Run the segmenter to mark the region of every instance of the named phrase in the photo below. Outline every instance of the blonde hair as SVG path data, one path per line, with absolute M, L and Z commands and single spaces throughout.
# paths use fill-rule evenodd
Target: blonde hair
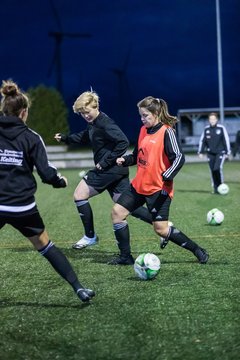
M 21 91 L 16 83 L 11 80 L 2 80 L 2 85 L 0 89 L 0 92 L 2 96 L 1 103 L 1 109 L 0 109 L 3 114 L 9 116 L 16 116 L 18 117 L 22 110 L 30 107 L 30 100 L 28 96 L 22 91 Z
M 169 126 L 173 127 L 178 120 L 176 116 L 173 116 L 168 113 L 168 108 L 167 104 L 163 99 L 155 98 L 151 96 L 148 96 L 143 99 L 137 103 L 137 107 L 140 108 L 145 108 L 153 114 L 158 116 L 160 122 Z
M 86 91 L 79 96 L 74 103 L 73 108 L 74 113 L 78 113 L 83 112 L 85 111 L 87 106 L 91 106 L 92 108 L 97 109 L 99 108 L 99 97 L 97 93 L 93 91 Z

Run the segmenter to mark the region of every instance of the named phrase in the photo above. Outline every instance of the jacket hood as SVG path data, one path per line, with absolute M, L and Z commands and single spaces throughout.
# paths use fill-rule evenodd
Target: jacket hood
M 12 140 L 19 136 L 22 132 L 26 131 L 28 128 L 25 124 L 20 118 L 13 116 L 0 116 L 0 135 L 10 140 Z

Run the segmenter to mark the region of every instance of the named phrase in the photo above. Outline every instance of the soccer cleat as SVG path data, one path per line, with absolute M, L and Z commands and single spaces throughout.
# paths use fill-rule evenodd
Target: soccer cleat
M 160 248 L 163 249 L 166 247 L 169 241 L 169 239 L 161 237 L 160 238 Z
M 88 238 L 88 237 L 84 235 L 79 241 L 72 245 L 72 248 L 75 249 L 81 249 L 85 248 L 89 246 L 95 245 L 97 244 L 99 240 L 98 236 L 96 236 L 93 238 Z
M 218 189 L 217 191 L 217 187 L 215 187 L 213 188 L 211 193 L 214 194 L 219 194 Z
M 95 292 L 93 290 L 84 288 L 82 288 L 77 291 L 77 296 L 82 300 L 80 301 L 86 302 L 90 301 L 92 298 L 93 297 L 95 296 Z
M 207 262 L 209 258 L 209 256 L 205 249 L 199 247 L 195 252 L 196 253 L 194 253 L 197 258 L 199 262 L 199 263 L 203 264 L 207 263 Z
M 133 259 L 132 255 L 118 255 L 118 256 L 114 258 L 109 262 L 107 263 L 110 265 L 133 265 L 134 263 L 134 257 Z

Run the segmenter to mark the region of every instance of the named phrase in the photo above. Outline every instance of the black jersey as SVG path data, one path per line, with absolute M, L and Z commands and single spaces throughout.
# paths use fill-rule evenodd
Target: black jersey
M 227 154 L 229 155 L 231 151 L 229 137 L 225 127 L 221 124 L 217 124 L 214 126 L 207 125 L 204 130 L 200 138 L 199 144 L 198 153 L 203 153 L 206 148 L 207 153 L 214 154 Z
M 100 112 L 96 119 L 92 123 L 88 123 L 87 128 L 79 133 L 68 135 L 68 136 L 61 134 L 61 140 L 67 144 L 81 144 L 79 145 L 89 144 L 91 145 L 93 152 L 94 161 L 95 165 L 99 163 L 104 172 L 105 171 L 123 174 L 123 175 L 128 173 L 128 169 L 116 165 L 116 159 L 122 156 L 126 151 L 129 145 L 129 141 L 125 135 L 115 122 L 104 113 Z
M 35 202 L 34 193 L 36 192 L 37 186 L 33 171 L 35 167 L 39 175 L 44 183 L 50 184 L 54 187 L 66 187 L 65 181 L 57 173 L 57 169 L 48 162 L 45 146 L 41 137 L 35 132 L 28 128 L 24 122 L 20 118 L 12 116 L 0 116 L 0 212 L 14 213 L 27 211 L 31 209 L 35 206 Z

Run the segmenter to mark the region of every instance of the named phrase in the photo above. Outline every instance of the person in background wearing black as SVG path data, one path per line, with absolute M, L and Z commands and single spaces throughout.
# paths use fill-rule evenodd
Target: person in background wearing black
M 66 135 L 59 133 L 55 134 L 54 138 L 59 142 L 61 141 L 67 144 L 80 144 L 78 145 L 90 144 L 93 151 L 95 167 L 87 172 L 76 188 L 74 194 L 74 200 L 84 228 L 84 236 L 72 246 L 75 249 L 82 249 L 97 244 L 98 238 L 94 229 L 93 213 L 88 199 L 107 190 L 115 203 L 123 191 L 130 186 L 129 175 L 129 168 L 119 167 L 116 163 L 116 159 L 121 156 L 127 151 L 129 144 L 128 139 L 116 123 L 104 113 L 99 110 L 99 97 L 97 93 L 93 91 L 86 91 L 77 98 L 73 106 L 73 110 L 76 114 L 81 115 L 88 124 L 86 129 L 76 134 Z M 141 207 L 130 214 L 152 225 L 152 218 L 146 207 Z
M 2 97 L 1 101 L 0 132 L 0 177 L 1 181 L 0 204 L 0 230 L 5 224 L 9 224 L 19 231 L 24 236 L 28 238 L 38 252 L 48 260 L 57 273 L 69 283 L 78 297 L 84 302 L 88 302 L 95 294 L 93 290 L 85 288 L 79 281 L 71 265 L 65 256 L 54 244 L 49 238 L 35 201 L 35 193 L 37 189 L 37 184 L 33 172 L 34 166 L 43 182 L 57 188 L 63 188 L 67 186 L 67 179 L 56 172 L 58 170 L 48 162 L 45 146 L 41 137 L 35 132 L 28 128 L 26 124 L 30 102 L 28 96 L 19 89 L 16 83 L 11 80 L 2 81 L 2 86 L 0 90 Z
M 218 117 L 216 113 L 210 113 L 208 117 L 209 123 L 205 128 L 200 138 L 198 152 L 200 158 L 203 158 L 203 153 L 206 149 L 211 175 L 212 185 L 214 194 L 218 194 L 217 187 L 224 182 L 223 171 L 223 165 L 226 158 L 230 155 L 231 151 L 229 137 L 226 129 L 223 125 L 218 123 Z

